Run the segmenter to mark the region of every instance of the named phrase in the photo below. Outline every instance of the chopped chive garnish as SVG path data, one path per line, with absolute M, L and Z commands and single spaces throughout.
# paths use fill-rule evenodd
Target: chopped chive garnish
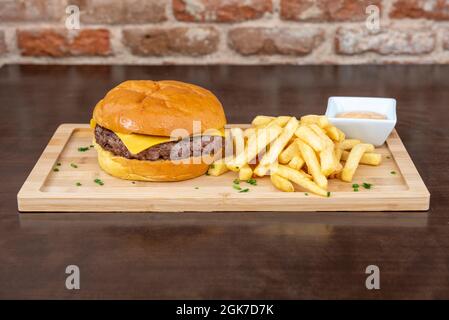
M 306 196 L 310 195 L 306 192 L 306 193 L 303 194 Z
M 394 175 L 395 173 L 396 175 L 396 171 L 391 171 L 390 173 Z
M 249 191 L 249 190 L 247 187 L 246 189 L 240 190 L 239 193 L 245 193 Z
M 331 193 L 329 192 L 327 192 L 327 197 L 330 197 Z
M 104 185 L 104 183 L 100 178 L 99 180 L 98 178 L 94 180 L 95 183 L 100 185 L 100 186 Z
M 79 147 L 78 150 L 80 152 L 85 152 L 90 149 L 89 148 L 89 147 Z
M 359 184 L 354 184 L 353 183 L 352 188 L 359 188 Z
M 240 180 L 239 179 L 235 179 L 234 178 L 233 183 L 238 185 L 239 183 L 240 185 Z
M 54 173 L 55 172 L 58 172 L 60 170 L 57 168 L 53 168 Z
M 233 188 L 237 190 L 242 190 L 242 188 L 241 187 L 237 185 L 233 185 Z
M 95 146 L 93 145 L 88 146 L 91 148 L 92 148 Z
M 59 162 L 55 165 L 60 166 L 61 166 L 61 163 Z
M 215 167 L 214 163 L 213 165 L 212 163 L 209 167 L 212 169 L 216 168 Z
M 74 168 L 78 168 L 78 166 L 76 164 L 72 163 L 69 165 Z
M 354 192 L 358 192 L 360 190 L 358 188 L 354 188 L 353 190 Z
M 80 182 L 76 182 L 76 186 L 81 186 L 82 184 Z
M 250 179 L 249 179 L 246 181 L 247 183 L 255 186 L 256 184 L 257 186 L 257 180 L 253 178 L 252 178 Z
M 367 189 L 371 189 L 372 185 L 373 184 L 367 183 L 364 182 L 363 185 L 364 188 Z

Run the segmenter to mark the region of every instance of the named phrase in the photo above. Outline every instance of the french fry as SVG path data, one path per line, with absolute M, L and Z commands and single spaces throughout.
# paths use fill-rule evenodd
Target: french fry
M 317 124 L 319 127 L 324 128 L 328 126 L 329 124 L 328 118 L 326 116 L 322 115 L 305 115 L 307 116 L 302 116 L 300 119 L 301 125 L 306 124 Z
M 284 127 L 290 119 L 292 117 L 288 116 L 281 116 L 277 117 L 273 117 L 273 119 L 269 122 L 265 124 L 261 125 L 257 127 L 258 129 L 262 128 L 266 128 L 275 125 L 282 127 Z
M 364 153 L 361 159 L 360 160 L 360 164 L 362 164 L 376 166 L 380 165 L 382 158 L 381 154 L 375 153 Z M 349 153 L 348 151 L 343 151 L 342 154 L 341 158 L 344 162 L 345 161 L 348 159 Z
M 317 125 L 315 124 L 311 124 L 309 125 L 308 125 L 312 130 L 316 134 L 320 137 L 323 142 L 325 146 L 331 147 L 335 146 L 334 145 L 333 141 L 329 138 L 324 130 Z
M 337 128 L 337 129 L 339 133 L 339 140 L 337 141 L 341 142 L 344 141 L 346 137 L 344 132 L 341 130 Z
M 336 168 L 334 172 L 330 175 L 329 174 L 328 179 L 332 179 L 339 178 L 341 174 L 342 168 L 343 170 L 343 166 L 339 161 L 336 166 Z
M 281 152 L 278 159 L 279 163 L 283 164 L 287 164 L 288 163 L 296 156 L 300 156 L 298 145 L 294 141 L 286 148 Z
M 336 167 L 335 155 L 333 145 L 327 147 L 322 151 L 319 154 L 320 160 L 321 172 L 324 176 L 328 176 L 334 172 Z
M 298 172 L 304 176 L 306 178 L 310 180 L 312 180 L 312 176 L 304 171 L 302 170 L 298 170 Z
M 335 168 L 334 175 L 335 178 L 335 175 L 340 173 L 343 167 L 341 163 L 341 159 L 343 151 L 342 149 L 341 149 L 336 145 L 335 144 L 334 151 Z
M 292 183 L 287 179 L 276 174 L 271 174 L 270 178 L 273 185 L 278 189 L 285 192 L 294 192 L 294 187 Z
M 374 151 L 374 146 L 371 144 L 365 144 L 361 143 L 354 146 L 349 154 L 346 162 L 341 173 L 341 180 L 348 182 L 351 182 L 355 172 L 364 153 Z
M 252 127 L 250 128 L 248 128 L 243 131 L 243 134 L 244 138 L 248 138 L 252 135 L 256 133 L 256 129 Z
M 219 176 L 229 171 L 226 164 L 227 160 L 226 158 L 223 158 L 216 161 L 210 165 L 208 170 L 208 174 L 212 176 Z
M 270 148 L 267 152 L 262 158 L 260 162 L 256 168 L 255 167 L 254 173 L 258 176 L 264 176 L 269 169 L 270 165 L 274 163 L 285 146 L 294 134 L 299 124 L 298 120 L 294 117 L 291 117 L 288 122 L 283 129 L 283 131 L 275 141 L 271 144 Z
M 282 132 L 282 128 L 276 125 L 274 125 L 269 127 L 257 130 L 256 134 L 251 135 L 248 139 L 245 149 L 242 153 L 236 155 L 234 159 L 227 163 L 228 169 L 237 172 L 246 164 L 253 159 L 269 144 L 279 136 Z
M 239 154 L 244 151 L 245 144 L 243 130 L 240 128 L 231 128 L 231 134 L 232 136 L 234 149 L 236 154 Z
M 343 152 L 344 151 L 340 148 L 339 147 L 337 143 L 334 148 L 335 157 L 335 161 L 338 163 L 340 163 Z
M 338 144 L 337 142 L 334 146 L 334 154 L 335 168 L 334 172 L 329 175 L 328 178 L 329 179 L 334 179 L 339 177 L 343 167 L 340 161 L 341 160 L 341 156 L 343 152 L 343 150 L 339 148 Z
M 357 139 L 346 139 L 339 143 L 339 148 L 343 150 L 350 150 L 356 145 L 361 143 L 361 141 Z
M 322 174 L 319 162 L 313 149 L 306 143 L 302 141 L 297 141 L 299 149 L 301 153 L 302 157 L 307 165 L 308 171 L 312 175 L 313 179 L 317 184 L 320 188 L 327 189 L 328 182 L 324 174 Z
M 338 147 L 338 143 L 336 143 L 334 149 L 334 153 L 335 169 L 333 173 L 328 176 L 329 179 L 334 179 L 338 177 L 339 177 L 340 174 L 343 167 L 340 161 L 342 156 L 343 150 Z
M 321 152 L 324 148 L 325 146 L 321 138 L 310 128 L 306 126 L 301 126 L 295 131 L 295 135 L 303 141 L 307 143 L 309 145 L 317 152 Z
M 239 180 L 247 180 L 251 178 L 253 174 L 253 172 L 250 166 L 246 164 L 241 169 L 240 167 L 239 176 Z
M 335 126 L 331 125 L 328 126 L 324 128 L 324 129 L 329 137 L 330 138 L 335 141 L 340 141 L 340 134 L 338 130 Z
M 280 117 L 276 117 L 269 125 L 277 125 L 281 127 L 287 126 L 286 125 L 289 121 L 291 117 L 289 116 L 278 116 Z
M 302 157 L 298 154 L 297 156 L 294 156 L 288 164 L 288 166 L 296 170 L 300 170 L 304 164 L 305 162 Z
M 279 165 L 276 169 L 274 173 L 284 178 L 289 180 L 307 190 L 316 194 L 323 196 L 327 196 L 327 191 L 318 186 L 316 183 L 306 177 L 298 171 L 284 165 Z
M 252 126 L 256 127 L 263 126 L 264 126 L 271 122 L 275 117 L 259 115 L 252 120 Z

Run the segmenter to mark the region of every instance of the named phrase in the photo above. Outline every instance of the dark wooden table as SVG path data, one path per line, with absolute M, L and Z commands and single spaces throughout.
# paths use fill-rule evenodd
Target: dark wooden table
M 181 67 L 177 66 L 144 67 L 76 66 L 4 66 L 0 71 L 0 137 L 1 141 L 0 228 L 0 298 L 236 298 L 449 298 L 449 129 L 449 66 L 348 66 L 344 67 L 240 66 Z M 248 122 L 255 114 L 284 114 L 324 113 L 328 97 L 334 95 L 375 96 L 396 97 L 398 104 L 398 131 L 431 193 L 431 208 L 429 212 L 327 213 L 174 213 L 122 214 L 68 213 L 17 214 L 16 194 L 59 123 L 88 123 L 95 104 L 107 90 L 126 79 L 175 79 L 195 83 L 213 90 L 223 103 L 229 122 Z M 65 267 L 71 264 L 79 265 L 81 273 L 81 291 L 68 291 L 65 287 Z M 381 290 L 365 289 L 365 268 L 372 264 L 379 266 Z

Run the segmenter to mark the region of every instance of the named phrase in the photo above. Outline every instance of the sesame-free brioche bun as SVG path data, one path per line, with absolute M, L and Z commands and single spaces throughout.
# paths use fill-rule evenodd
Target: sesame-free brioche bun
M 187 131 L 189 136 L 193 134 L 193 121 L 201 121 L 201 132 L 211 129 L 222 129 L 226 123 L 225 115 L 221 103 L 210 91 L 195 85 L 177 81 L 170 81 L 130 80 L 120 84 L 108 92 L 104 98 L 95 106 L 93 117 L 97 124 L 110 130 L 122 133 L 133 133 L 163 136 L 170 136 L 174 129 L 183 129 Z
M 115 155 L 99 146 L 98 144 L 94 143 L 95 148 L 98 154 L 98 161 L 101 168 L 109 174 L 115 177 L 128 180 L 151 181 L 180 181 L 194 178 L 202 175 L 206 173 L 209 167 L 208 163 L 202 162 L 196 163 L 194 158 L 189 158 L 189 163 L 179 163 L 177 164 L 169 160 L 146 161 L 133 159 L 129 159 Z

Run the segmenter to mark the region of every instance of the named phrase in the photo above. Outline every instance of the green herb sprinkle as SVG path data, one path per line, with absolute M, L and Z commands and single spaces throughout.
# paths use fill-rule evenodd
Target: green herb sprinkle
M 257 180 L 253 178 L 249 179 L 246 181 L 249 185 L 250 184 L 254 186 L 257 185 Z
M 94 180 L 95 183 L 101 186 L 105 185 L 104 184 L 104 183 L 100 178 L 99 180 L 98 178 Z
M 365 183 L 364 181 L 363 186 L 366 190 L 367 189 L 371 189 L 371 188 L 373 185 L 369 183 Z

